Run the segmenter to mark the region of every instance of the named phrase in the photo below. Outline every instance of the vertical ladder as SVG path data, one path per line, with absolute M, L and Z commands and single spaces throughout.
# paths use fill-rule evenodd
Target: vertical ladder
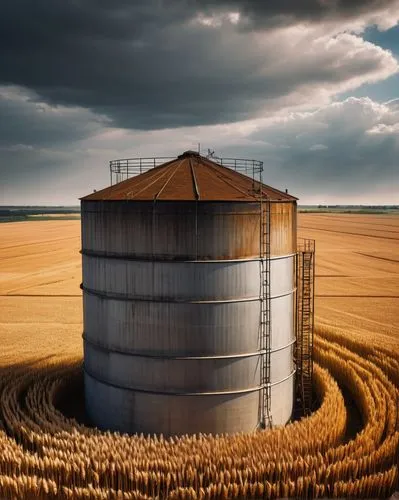
M 270 286 L 270 225 L 271 219 L 270 212 L 271 204 L 261 190 L 260 207 L 260 338 L 261 360 L 261 391 L 260 426 L 264 428 L 272 426 L 271 404 L 271 378 L 270 374 L 271 356 L 271 309 Z
M 296 334 L 297 338 L 296 351 L 296 392 L 298 409 L 301 416 L 310 414 L 312 410 L 313 349 L 314 321 L 314 275 L 315 247 L 314 240 L 304 240 L 303 244 L 297 254 L 297 317 Z

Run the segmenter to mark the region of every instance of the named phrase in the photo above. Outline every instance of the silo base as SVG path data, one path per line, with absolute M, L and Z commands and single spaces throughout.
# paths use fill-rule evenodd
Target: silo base
M 85 389 L 86 411 L 92 423 L 102 430 L 111 430 L 125 433 L 162 434 L 166 436 L 187 434 L 210 433 L 216 434 L 255 431 L 258 425 L 259 391 L 240 394 L 214 395 L 171 395 L 140 392 L 109 385 L 98 380 L 85 373 Z M 276 402 L 284 401 L 285 405 L 275 408 L 277 421 L 273 421 L 274 425 L 283 425 L 291 418 L 292 408 L 286 407 L 287 395 L 278 393 L 293 390 L 291 378 L 271 390 Z

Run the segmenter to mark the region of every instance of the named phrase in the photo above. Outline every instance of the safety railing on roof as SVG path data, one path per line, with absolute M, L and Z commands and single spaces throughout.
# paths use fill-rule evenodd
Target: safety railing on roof
M 111 160 L 109 163 L 111 185 L 118 183 L 129 178 L 143 173 L 174 159 L 174 157 L 147 157 L 142 158 L 131 158 Z
M 115 184 L 134 176 L 141 174 L 172 160 L 177 159 L 177 157 L 145 157 L 143 158 L 131 158 L 111 160 L 109 163 L 111 185 Z M 203 157 L 214 162 L 246 175 L 256 181 L 260 182 L 260 175 L 263 170 L 263 162 L 257 160 L 237 158 L 225 158 L 207 155 Z
M 214 156 L 208 158 L 221 165 L 243 173 L 248 176 L 254 178 L 263 171 L 263 162 L 261 161 L 250 159 L 233 158 L 223 157 L 221 158 Z

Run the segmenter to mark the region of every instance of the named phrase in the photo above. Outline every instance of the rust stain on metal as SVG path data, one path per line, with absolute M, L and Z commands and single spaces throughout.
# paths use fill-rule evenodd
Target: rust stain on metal
M 110 202 L 82 201 L 82 218 L 86 228 L 90 228 L 91 234 L 96 234 L 96 241 L 84 236 L 83 247 L 88 250 L 96 250 L 99 244 L 102 251 L 109 253 L 128 253 L 136 258 L 160 258 L 164 260 L 200 260 L 256 258 L 260 255 L 260 222 L 259 203 L 225 202 L 175 202 L 163 203 L 153 215 L 153 201 L 134 202 L 118 201 Z M 296 202 L 272 202 L 271 207 L 271 256 L 288 255 L 296 252 Z M 103 227 L 113 228 L 106 233 L 99 229 Z

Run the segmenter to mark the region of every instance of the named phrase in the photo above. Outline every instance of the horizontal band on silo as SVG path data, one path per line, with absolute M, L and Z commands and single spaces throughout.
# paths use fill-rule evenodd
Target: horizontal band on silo
M 260 294 L 260 261 L 242 261 L 227 262 L 223 261 L 209 262 L 188 262 L 106 259 L 99 257 L 83 256 L 83 286 L 91 291 L 112 294 L 119 294 L 133 298 L 147 298 L 155 300 L 188 301 L 225 301 L 247 299 L 255 300 Z M 292 257 L 284 259 L 270 260 L 270 298 L 292 293 L 294 286 L 294 279 L 295 259 Z
M 195 259 L 188 260 L 184 258 L 179 258 L 169 259 L 157 257 L 150 255 L 146 256 L 140 255 L 138 256 L 130 254 L 102 251 L 96 251 L 85 249 L 81 249 L 80 254 L 91 257 L 98 257 L 106 259 L 117 259 L 121 260 L 150 262 L 183 263 L 218 263 L 241 262 L 264 261 L 267 259 L 259 257 L 236 259 Z M 291 258 L 296 256 L 296 253 L 292 253 L 285 255 L 272 256 L 267 260 L 273 261 Z
M 158 395 L 183 396 L 194 396 L 198 397 L 205 396 L 211 396 L 234 395 L 244 394 L 259 391 L 268 387 L 274 387 L 294 377 L 296 371 L 295 369 L 287 376 L 277 382 L 270 384 L 265 384 L 245 389 L 228 391 L 200 392 L 171 392 L 146 390 L 122 386 L 103 379 L 90 373 L 84 366 L 83 370 L 85 374 L 104 385 L 133 392 Z
M 268 352 L 265 350 L 259 350 L 248 353 L 242 353 L 227 355 L 201 356 L 188 356 L 160 355 L 132 351 L 112 348 L 103 344 L 90 340 L 83 332 L 82 337 L 85 342 L 101 350 L 120 354 L 133 357 L 140 357 L 154 359 L 163 359 L 186 360 L 231 359 L 259 356 L 265 355 Z M 270 353 L 278 352 L 288 348 L 295 344 L 296 338 L 286 345 L 270 350 Z
M 125 294 L 107 293 L 90 289 L 81 284 L 80 287 L 84 292 L 102 298 L 106 298 L 114 300 L 127 301 L 161 302 L 170 303 L 204 304 L 213 304 L 246 302 L 257 301 L 261 300 L 261 296 L 257 296 L 237 299 L 213 300 L 178 300 L 164 299 L 160 297 L 145 298 L 134 296 L 126 296 Z M 270 296 L 270 300 L 294 294 L 296 291 L 296 287 L 284 293 L 278 295 Z

